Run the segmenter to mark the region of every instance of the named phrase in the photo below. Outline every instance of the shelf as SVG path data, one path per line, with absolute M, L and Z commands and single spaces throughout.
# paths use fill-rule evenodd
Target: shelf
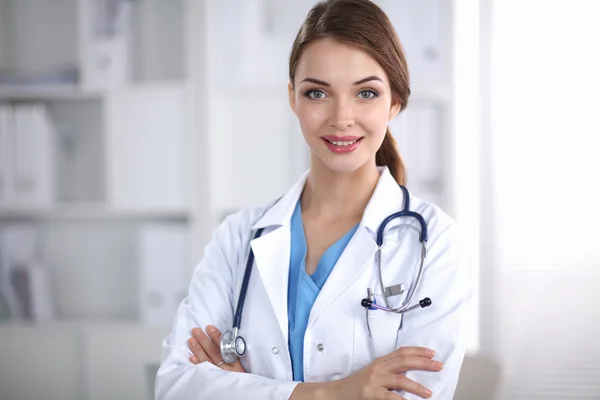
M 19 101 L 38 100 L 42 101 L 63 100 L 80 100 L 101 99 L 110 94 L 130 90 L 164 89 L 171 88 L 176 89 L 181 88 L 185 88 L 186 81 L 182 80 L 164 81 L 132 82 L 130 84 L 117 87 L 102 89 L 89 89 L 83 88 L 77 85 L 9 85 L 0 85 L 0 101 Z
M 165 336 L 171 330 L 172 326 L 153 325 L 147 324 L 137 320 L 123 319 L 106 320 L 102 319 L 58 319 L 46 321 L 18 320 L 9 319 L 7 320 L 0 320 L 0 331 L 7 330 L 51 330 L 64 329 L 97 331 L 101 330 L 106 331 L 113 331 L 126 330 L 130 331 L 139 330 L 143 331 L 164 332 Z
M 99 90 L 84 90 L 75 85 L 25 85 L 21 86 L 17 85 L 0 85 L 0 101 L 37 100 L 70 100 L 93 99 L 103 96 L 103 92 Z
M 59 206 L 53 209 L 44 210 L 26 209 L 0 209 L 0 221 L 13 220 L 44 220 L 49 221 L 53 220 L 70 221 L 92 220 L 96 221 L 111 220 L 133 219 L 142 220 L 177 220 L 184 221 L 190 218 L 188 210 L 114 210 L 101 205 L 89 204 L 71 205 Z

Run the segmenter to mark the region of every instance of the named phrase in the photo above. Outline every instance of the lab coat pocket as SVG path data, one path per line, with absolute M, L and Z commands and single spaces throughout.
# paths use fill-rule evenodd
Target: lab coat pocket
M 396 313 L 379 310 L 370 310 L 368 313 L 368 326 L 365 312 L 363 308 L 355 317 L 354 353 L 353 362 L 353 373 L 367 366 L 377 358 L 388 354 L 396 349 L 398 333 L 402 320 L 402 315 Z

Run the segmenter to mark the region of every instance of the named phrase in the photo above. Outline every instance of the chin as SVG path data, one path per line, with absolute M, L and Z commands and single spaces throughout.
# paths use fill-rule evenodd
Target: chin
M 330 170 L 335 173 L 343 174 L 356 172 L 358 170 L 366 164 L 367 160 L 362 157 L 351 156 L 351 157 L 333 155 L 335 156 L 330 156 L 326 158 L 328 159 L 322 160 L 323 164 Z
M 311 143 L 311 149 L 312 167 L 318 166 L 326 169 L 334 173 L 345 174 L 353 173 L 374 161 L 375 152 L 372 152 L 367 143 L 363 142 L 361 147 L 352 152 L 343 154 L 335 153 L 330 150 L 319 139 L 319 143 Z

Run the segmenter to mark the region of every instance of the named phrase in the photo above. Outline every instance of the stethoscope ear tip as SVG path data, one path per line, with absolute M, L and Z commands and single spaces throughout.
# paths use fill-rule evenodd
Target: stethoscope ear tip
M 432 303 L 431 299 L 428 297 L 425 298 L 419 301 L 420 306 L 423 308 L 430 306 Z
M 373 300 L 372 300 L 368 298 L 363 298 L 361 301 L 361 306 L 365 308 L 370 308 L 373 304 Z

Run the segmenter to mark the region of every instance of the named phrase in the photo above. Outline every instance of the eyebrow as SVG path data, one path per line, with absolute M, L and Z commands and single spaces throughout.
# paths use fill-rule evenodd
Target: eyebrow
M 332 86 L 330 84 L 324 81 L 318 79 L 307 77 L 308 78 L 304 78 L 301 82 L 309 82 L 327 87 L 328 87 Z M 370 81 L 374 81 L 374 80 L 382 82 L 384 81 L 382 79 L 378 77 L 373 75 L 362 79 L 353 83 L 353 85 L 360 85 Z

